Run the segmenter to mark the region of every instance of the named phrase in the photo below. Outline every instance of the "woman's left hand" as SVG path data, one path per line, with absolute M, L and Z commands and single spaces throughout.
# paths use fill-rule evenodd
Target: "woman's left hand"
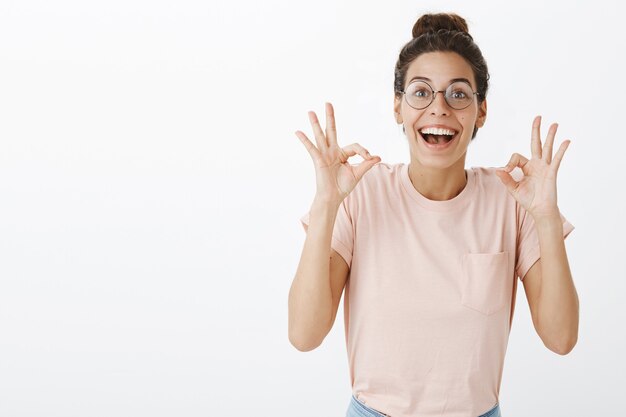
M 540 137 L 541 116 L 536 116 L 532 124 L 531 147 L 532 156 L 530 160 L 515 152 L 506 166 L 497 169 L 496 173 L 511 194 L 535 219 L 546 216 L 560 215 L 557 204 L 556 178 L 559 166 L 565 152 L 571 141 L 567 140 L 562 142 L 553 160 L 552 156 L 553 144 L 558 125 L 555 123 L 550 126 L 543 149 Z M 524 172 L 524 177 L 517 183 L 509 173 L 517 166 Z

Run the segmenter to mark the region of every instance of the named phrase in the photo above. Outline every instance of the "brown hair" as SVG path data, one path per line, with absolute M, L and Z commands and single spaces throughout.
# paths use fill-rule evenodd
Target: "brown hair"
M 476 83 L 478 103 L 480 104 L 485 100 L 488 88 L 489 73 L 486 62 L 480 50 L 469 33 L 466 20 L 454 13 L 440 13 L 436 14 L 426 14 L 421 16 L 414 25 L 412 30 L 413 38 L 402 49 L 395 67 L 394 80 L 395 97 L 400 98 L 404 89 L 408 67 L 421 54 L 429 52 L 455 52 L 465 59 L 472 68 Z M 476 136 L 477 128 L 476 126 L 472 135 L 472 139 Z

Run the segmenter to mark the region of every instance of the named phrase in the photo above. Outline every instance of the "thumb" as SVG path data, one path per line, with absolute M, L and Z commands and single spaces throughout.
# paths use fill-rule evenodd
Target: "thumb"
M 377 156 L 372 156 L 371 158 L 363 161 L 355 167 L 355 176 L 356 176 L 358 180 L 360 180 L 364 174 L 376 164 L 380 162 L 381 158 Z

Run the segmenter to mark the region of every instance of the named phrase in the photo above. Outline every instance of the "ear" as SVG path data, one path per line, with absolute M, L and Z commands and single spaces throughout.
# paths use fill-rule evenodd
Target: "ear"
M 485 99 L 481 104 L 479 107 L 478 112 L 478 116 L 475 125 L 478 128 L 482 128 L 486 120 L 487 114 L 487 100 Z
M 401 124 L 404 122 L 403 121 L 401 113 L 401 107 L 402 99 L 395 96 L 394 99 L 394 113 L 395 119 L 397 124 Z

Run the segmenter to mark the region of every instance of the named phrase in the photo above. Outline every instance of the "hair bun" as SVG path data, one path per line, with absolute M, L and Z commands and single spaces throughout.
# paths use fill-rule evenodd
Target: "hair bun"
M 413 38 L 416 38 L 425 33 L 436 32 L 440 30 L 459 31 L 469 34 L 467 24 L 465 19 L 454 13 L 438 13 L 436 14 L 425 14 L 420 17 L 414 25 L 412 30 Z

